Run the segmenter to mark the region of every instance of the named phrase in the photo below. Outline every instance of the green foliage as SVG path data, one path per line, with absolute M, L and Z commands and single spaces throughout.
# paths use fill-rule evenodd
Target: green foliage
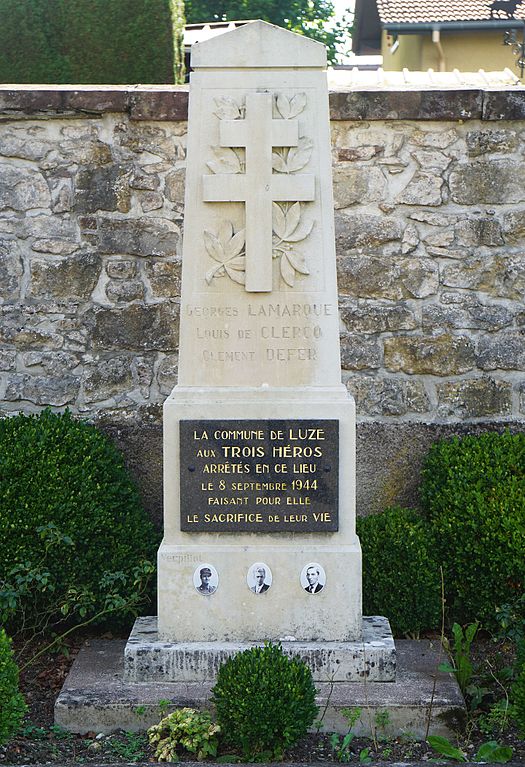
M 480 624 L 476 622 L 467 626 L 464 631 L 460 624 L 454 623 L 452 627 L 453 641 L 452 646 L 445 637 L 443 641 L 445 648 L 449 653 L 451 663 L 446 663 L 440 664 L 440 670 L 454 674 L 461 690 L 464 696 L 471 681 L 473 673 L 473 668 L 470 656 L 471 646 Z
M 208 712 L 200 712 L 190 708 L 183 708 L 175 711 L 161 720 L 159 724 L 151 727 L 148 731 L 149 744 L 155 748 L 155 757 L 160 762 L 174 762 L 179 760 L 177 749 L 180 746 L 189 752 L 196 755 L 197 760 L 200 760 L 217 756 L 219 725 L 212 723 L 211 717 Z
M 226 661 L 219 669 L 216 684 L 212 691 L 218 722 L 224 735 L 233 746 L 242 749 L 243 757 L 248 760 L 258 757 L 281 758 L 285 749 L 294 745 L 307 731 L 314 721 L 317 711 L 315 703 L 315 688 L 310 670 L 298 657 L 291 658 L 284 654 L 281 646 L 269 643 L 262 647 L 255 647 L 238 654 Z
M 512 708 L 507 697 L 491 705 L 488 711 L 478 717 L 478 726 L 481 732 L 487 735 L 502 735 L 508 728 L 510 715 Z
M 363 556 L 363 613 L 370 615 L 385 615 L 389 620 L 395 634 L 416 636 L 423 630 L 439 627 L 441 614 L 441 590 L 439 564 L 435 557 L 427 526 L 415 511 L 398 508 L 390 508 L 379 514 L 357 519 L 357 530 L 360 538 Z
M 506 763 L 512 758 L 513 748 L 502 746 L 497 741 L 490 741 L 481 745 L 473 761 L 487 763 Z M 455 761 L 464 762 L 468 761 L 466 754 L 461 750 L 453 745 L 447 738 L 440 736 L 428 736 L 427 741 L 437 753 L 447 758 Z
M 475 757 L 475 761 L 491 764 L 502 764 L 511 760 L 513 752 L 511 747 L 501 745 L 496 741 L 490 741 L 480 746 Z
M 171 705 L 172 705 L 170 700 L 166 699 L 160 699 L 158 702 L 158 707 L 161 718 L 163 718 L 168 715 L 168 711 Z
M 23 737 L 30 738 L 33 740 L 43 740 L 48 738 L 49 734 L 49 730 L 44 727 L 40 727 L 35 725 L 31 723 L 29 723 L 20 729 L 20 735 Z
M 179 84 L 184 84 L 185 80 L 185 49 L 184 45 L 185 17 L 185 11 L 184 0 L 169 0 L 170 11 L 172 27 L 174 83 Z
M 169 0 L 51 0 L 0 0 L 0 83 L 173 83 L 173 42 Z
M 356 734 L 350 731 L 343 736 L 341 736 L 336 733 L 332 733 L 330 737 L 330 744 L 332 748 L 334 760 L 341 763 L 346 763 L 352 760 L 351 743 Z
M 465 753 L 455 746 L 446 738 L 442 736 L 433 736 L 429 735 L 427 739 L 430 746 L 439 754 L 453 760 L 462 762 L 467 760 Z
M 510 640 L 517 646 L 525 641 L 525 591 L 509 602 L 496 608 L 496 613 L 495 617 L 499 627 L 499 634 L 501 638 Z
M 517 675 L 511 689 L 512 711 L 513 717 L 516 722 L 521 737 L 525 738 L 525 642 L 522 642 L 518 648 L 517 667 Z
M 186 18 L 188 24 L 203 22 L 230 20 L 260 19 L 315 39 L 327 46 L 329 60 L 335 64 L 337 46 L 348 44 L 352 30 L 350 21 L 346 20 L 342 23 L 333 24 L 334 7 L 332 0 L 185 0 Z
M 0 629 L 0 746 L 11 738 L 19 728 L 26 711 L 26 706 L 23 698 L 19 690 L 19 671 L 14 659 L 10 640 L 6 634 L 4 629 Z
M 332 733 L 330 739 L 330 744 L 332 748 L 335 761 L 346 763 L 352 760 L 352 755 L 351 744 L 356 734 L 351 730 L 361 715 L 361 708 L 355 707 L 353 708 L 348 708 L 341 710 L 348 724 L 349 730 L 344 736 L 340 736 L 336 733 Z
M 149 584 L 155 571 L 154 564 L 144 559 L 130 572 L 104 573 L 99 582 L 99 590 L 103 597 L 102 602 L 89 587 L 70 586 L 65 593 L 55 588 L 55 583 L 50 573 L 41 573 L 39 567 L 33 568 L 30 563 L 13 567 L 7 574 L 8 581 L 0 581 L 0 620 L 16 627 L 15 636 L 23 637 L 23 641 L 19 643 L 19 658 L 26 658 L 22 669 L 26 668 L 42 655 L 53 649 L 65 648 L 64 639 L 73 632 L 92 623 L 100 623 L 107 619 L 119 620 L 131 615 L 136 616 L 150 600 Z M 54 636 L 35 653 L 32 644 L 37 637 L 48 634 L 52 627 Z M 42 594 L 47 598 L 45 604 L 41 605 Z
M 140 733 L 130 732 L 124 732 L 120 738 L 115 736 L 111 737 L 108 741 L 108 745 L 111 751 L 115 756 L 128 762 L 132 762 L 145 761 L 147 756 L 146 749 L 146 739 L 144 735 Z
M 143 557 L 154 558 L 158 538 L 141 505 L 138 492 L 125 467 L 122 456 L 109 439 L 93 426 L 73 418 L 69 413 L 57 414 L 45 411 L 37 416 L 17 416 L 0 420 L 0 538 L 2 542 L 2 560 L 0 566 L 0 610 L 2 621 L 16 623 L 18 628 L 34 632 L 42 631 L 61 615 L 85 618 L 100 611 L 134 609 L 138 592 L 144 591 L 146 580 L 151 577 L 152 567 Z
M 427 517 L 431 525 L 437 555 L 443 563 L 446 597 L 451 616 L 462 623 L 478 619 L 489 627 L 493 625 L 496 606 L 509 601 L 522 592 L 525 579 L 525 434 L 487 433 L 480 436 L 470 436 L 437 442 L 432 446 L 424 466 L 423 474 L 422 497 Z

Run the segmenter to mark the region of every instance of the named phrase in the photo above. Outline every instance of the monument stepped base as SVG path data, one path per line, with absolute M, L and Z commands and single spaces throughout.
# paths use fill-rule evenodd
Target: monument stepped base
M 155 682 L 213 682 L 221 664 L 235 654 L 261 643 L 253 642 L 163 642 L 158 638 L 156 617 L 138 617 L 125 647 L 124 678 L 129 683 Z M 315 681 L 333 680 L 339 682 L 361 681 L 364 677 L 370 682 L 393 682 L 396 675 L 396 654 L 394 642 L 388 620 L 380 616 L 368 616 L 363 618 L 362 641 L 346 642 L 318 642 L 286 641 L 286 637 L 281 638 L 282 648 L 291 655 L 299 655 L 311 669 Z
M 396 682 L 317 682 L 318 700 L 324 731 L 346 733 L 348 728 L 343 709 L 350 707 L 361 707 L 361 716 L 353 728 L 357 735 L 371 736 L 377 712 L 388 712 L 388 722 L 378 735 L 392 737 L 404 734 L 423 740 L 427 734 L 438 734 L 449 738 L 464 713 L 464 702 L 456 682 L 452 675 L 437 671 L 441 657 L 438 642 L 398 640 L 396 644 L 397 656 Z M 141 731 L 158 722 L 162 714 L 158 702 L 168 700 L 173 708 L 186 706 L 205 708 L 210 707 L 210 692 L 214 682 L 153 682 L 131 683 L 124 680 L 124 640 L 94 640 L 83 647 L 73 665 L 55 705 L 55 722 L 63 728 L 76 733 L 94 732 L 107 734 L 116 730 Z

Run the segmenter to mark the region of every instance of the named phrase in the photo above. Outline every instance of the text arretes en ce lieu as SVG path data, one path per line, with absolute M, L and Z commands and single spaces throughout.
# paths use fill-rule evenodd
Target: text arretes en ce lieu
M 290 427 L 286 429 L 243 429 L 233 430 L 217 429 L 209 433 L 205 430 L 194 430 L 193 437 L 199 445 L 195 455 L 200 458 L 225 460 L 221 462 L 206 463 L 203 467 L 203 473 L 213 474 L 248 473 L 264 474 L 272 471 L 277 474 L 293 474 L 284 481 L 230 481 L 222 480 L 201 482 L 201 489 L 207 496 L 206 501 L 208 506 L 245 506 L 252 505 L 266 507 L 311 506 L 311 497 L 305 493 L 318 490 L 318 479 L 303 475 L 317 473 L 318 467 L 317 462 L 294 461 L 290 464 L 273 462 L 279 458 L 321 458 L 323 454 L 322 445 L 303 444 L 307 442 L 323 442 L 326 438 L 324 428 L 300 427 Z M 271 444 L 269 448 L 272 464 L 258 463 L 253 464 L 231 463 L 232 459 L 242 458 L 263 459 L 267 457 L 265 445 L 220 444 L 216 448 L 202 447 L 210 438 L 216 442 L 223 440 L 261 441 L 267 439 L 282 444 Z M 206 514 L 208 522 L 233 522 L 248 521 L 256 523 L 264 521 L 262 514 L 251 512 L 249 521 L 244 513 Z M 286 514 L 282 519 L 286 522 L 306 522 L 307 516 Z M 237 495 L 237 493 L 284 493 L 297 490 L 303 495 Z M 330 522 L 329 513 L 315 513 L 316 522 Z M 225 496 L 215 494 L 227 491 Z

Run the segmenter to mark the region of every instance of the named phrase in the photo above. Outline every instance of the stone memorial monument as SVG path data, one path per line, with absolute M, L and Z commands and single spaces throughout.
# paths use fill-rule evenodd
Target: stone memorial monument
M 387 681 L 395 675 L 394 648 L 386 619 L 363 620 L 361 609 L 361 551 L 355 528 L 355 404 L 341 382 L 326 59 L 325 46 L 258 20 L 192 48 L 181 307 L 179 380 L 164 407 L 164 538 L 158 554 L 158 621 L 139 618 L 126 649 L 126 669 L 129 680 L 202 678 L 211 661 L 203 656 L 201 671 L 195 665 L 195 643 L 203 643 L 217 661 L 246 642 L 285 641 L 309 658 L 335 648 L 351 662 L 344 679 L 362 678 L 366 657 L 371 678 Z M 317 673 L 324 669 L 317 656 Z
M 254 22 L 194 47 L 192 54 L 181 313 L 179 382 L 164 405 L 165 535 L 158 554 L 158 617 L 138 618 L 125 646 L 117 640 L 97 640 L 83 647 L 55 704 L 55 722 L 76 732 L 110 732 L 117 728 L 139 730 L 159 720 L 161 698 L 174 706 L 207 706 L 219 664 L 242 648 L 269 640 L 281 641 L 284 651 L 301 656 L 310 665 L 323 709 L 323 728 L 347 733 L 347 706 L 363 709 L 353 732 L 372 735 L 375 713 L 388 711 L 390 736 L 407 730 L 424 739 L 429 731 L 450 736 L 447 723 L 464 704 L 454 679 L 446 674 L 436 677 L 440 654 L 427 643 L 398 642 L 400 668 L 396 670 L 396 652 L 387 619 L 361 617 L 361 551 L 355 528 L 355 404 L 341 383 L 325 48 L 320 44 L 262 22 Z

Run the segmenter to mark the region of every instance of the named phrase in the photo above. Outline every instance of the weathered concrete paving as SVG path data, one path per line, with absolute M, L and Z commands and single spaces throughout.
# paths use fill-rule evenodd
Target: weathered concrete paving
M 406 732 L 418 739 L 424 739 L 428 733 L 449 736 L 464 714 L 464 702 L 456 682 L 452 675 L 437 671 L 441 658 L 438 644 L 427 641 L 400 640 L 396 642 L 398 661 L 397 681 L 380 683 L 340 682 L 332 678 L 317 684 L 320 713 L 324 711 L 323 730 L 347 733 L 348 727 L 343 708 L 361 707 L 361 715 L 352 730 L 359 736 L 371 735 L 377 712 L 388 712 L 387 722 L 380 733 L 390 738 Z M 209 708 L 212 682 L 125 683 L 123 674 L 125 641 L 121 640 L 95 640 L 85 645 L 73 665 L 55 705 L 55 722 L 66 729 L 79 733 L 91 731 L 109 733 L 120 728 L 132 731 L 140 731 L 157 722 L 161 715 L 160 701 L 169 700 L 173 707 L 189 706 Z

